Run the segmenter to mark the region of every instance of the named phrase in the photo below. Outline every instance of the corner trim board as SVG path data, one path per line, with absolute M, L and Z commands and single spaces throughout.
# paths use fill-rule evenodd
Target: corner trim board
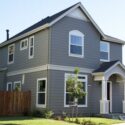
M 41 71 L 48 70 L 48 69 L 51 70 L 68 71 L 74 71 L 74 68 L 76 67 L 69 66 L 57 65 L 49 64 L 45 64 L 47 65 L 43 65 L 41 66 L 35 67 L 24 69 L 13 71 L 8 72 L 7 75 L 7 76 L 11 76 L 23 74 L 28 73 Z M 94 69 L 83 68 L 79 67 L 80 68 L 80 72 L 87 73 L 92 73 L 92 72 Z

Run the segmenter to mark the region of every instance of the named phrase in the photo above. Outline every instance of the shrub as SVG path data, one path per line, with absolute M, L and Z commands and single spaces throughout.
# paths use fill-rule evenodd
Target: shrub
M 54 114 L 51 110 L 45 109 L 41 111 L 36 109 L 36 111 L 35 109 L 32 113 L 32 116 L 37 117 L 47 118 L 51 118 L 53 115 Z
M 75 122 L 76 124 L 80 124 L 80 120 L 77 118 L 76 117 Z
M 54 112 L 48 109 L 45 109 L 43 112 L 43 117 L 49 119 L 47 118 L 52 118 L 52 117 L 54 114 Z
M 83 118 L 83 122 L 82 120 L 81 125 L 97 125 L 95 123 L 89 120 L 84 120 Z

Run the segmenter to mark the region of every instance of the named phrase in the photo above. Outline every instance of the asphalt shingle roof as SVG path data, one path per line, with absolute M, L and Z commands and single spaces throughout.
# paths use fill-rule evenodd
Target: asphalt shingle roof
M 49 16 L 45 18 L 31 26 L 17 34 L 10 38 L 9 40 L 24 34 L 25 33 L 26 33 L 33 30 L 34 29 L 35 29 L 45 24 L 49 23 L 53 21 L 57 18 L 63 14 L 67 11 L 71 9 L 73 7 L 78 4 L 78 3 L 71 6 L 70 7 L 63 10 L 51 16 Z
M 101 72 L 105 72 L 107 70 L 112 66 L 120 60 L 114 60 L 116 61 L 105 62 L 101 64 L 99 68 L 93 71 L 93 73 Z

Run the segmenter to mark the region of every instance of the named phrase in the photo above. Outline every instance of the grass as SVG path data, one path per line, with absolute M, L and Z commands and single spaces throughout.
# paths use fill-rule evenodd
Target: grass
M 110 125 L 120 123 L 125 123 L 125 121 L 112 119 L 103 118 L 91 117 L 86 117 L 82 118 L 77 118 L 82 122 L 84 120 L 89 120 L 97 124 L 104 125 Z
M 72 123 L 71 124 L 67 122 L 54 120 L 52 119 L 44 119 L 40 118 L 26 117 L 0 117 L 0 125 L 77 125 Z
M 21 117 L 0 117 L 0 125 L 78 125 L 76 124 L 70 123 L 62 121 L 59 121 L 51 119 L 34 118 L 32 117 L 23 117 L 19 116 Z M 98 124 L 100 123 L 104 123 L 101 125 L 110 125 L 118 123 L 123 123 L 123 121 L 119 120 L 115 120 L 103 118 L 87 117 L 83 117 L 85 118 L 78 118 L 81 122 L 83 119 L 86 120 L 90 120 Z

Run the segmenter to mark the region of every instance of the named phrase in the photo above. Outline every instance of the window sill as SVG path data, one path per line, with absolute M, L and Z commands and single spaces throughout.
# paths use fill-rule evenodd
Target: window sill
M 84 58 L 84 56 L 82 55 L 73 54 L 69 54 L 70 57 L 75 57 L 80 58 Z

